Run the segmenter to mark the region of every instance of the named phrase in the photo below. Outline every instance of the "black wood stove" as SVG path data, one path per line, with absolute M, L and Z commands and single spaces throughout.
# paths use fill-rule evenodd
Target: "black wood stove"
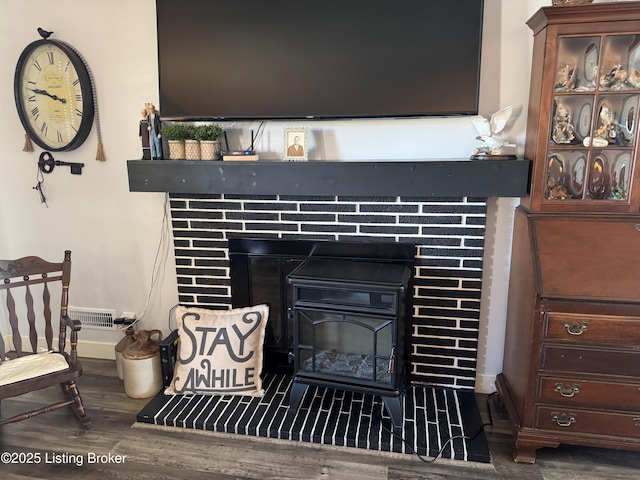
M 293 288 L 292 306 L 294 374 L 290 397 L 290 409 L 297 410 L 307 386 L 314 385 L 372 394 L 381 396 L 395 429 L 401 426 L 403 413 L 402 398 L 406 383 L 405 360 L 407 356 L 405 341 L 405 315 L 410 312 L 407 292 L 411 285 L 412 270 L 407 264 L 311 257 L 286 277 Z

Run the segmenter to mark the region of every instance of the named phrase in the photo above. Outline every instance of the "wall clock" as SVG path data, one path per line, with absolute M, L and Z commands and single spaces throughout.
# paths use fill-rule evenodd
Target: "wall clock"
M 51 151 L 66 151 L 75 149 L 84 143 L 92 128 L 94 116 L 94 93 L 90 73 L 80 54 L 64 42 L 48 39 L 51 33 L 38 28 L 43 39 L 28 44 L 18 59 L 14 79 L 14 94 L 17 110 L 22 124 L 30 138 L 43 149 Z

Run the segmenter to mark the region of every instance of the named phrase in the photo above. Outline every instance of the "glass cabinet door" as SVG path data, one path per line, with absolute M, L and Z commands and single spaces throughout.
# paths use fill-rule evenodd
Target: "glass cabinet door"
M 590 36 L 588 37 L 565 37 L 560 39 L 558 45 L 558 56 L 556 81 L 555 88 L 556 92 L 576 92 L 595 91 L 597 81 L 601 39 L 599 36 Z
M 616 209 L 616 205 L 629 210 L 636 146 L 638 114 L 640 98 L 640 35 L 603 35 L 599 36 L 562 36 L 558 37 L 557 56 L 544 175 L 542 189 L 542 207 L 583 210 L 593 209 L 597 202 L 607 202 L 608 208 Z

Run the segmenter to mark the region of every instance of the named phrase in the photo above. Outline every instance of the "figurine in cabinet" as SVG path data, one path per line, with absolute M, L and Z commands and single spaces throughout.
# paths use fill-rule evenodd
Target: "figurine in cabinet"
M 603 105 L 600 112 L 600 126 L 595 132 L 595 137 L 605 140 L 610 144 L 616 143 L 619 129 L 615 116 L 607 105 Z
M 574 90 L 576 86 L 577 70 L 574 65 L 565 64 L 560 67 L 557 73 L 556 85 L 556 89 L 570 91 Z
M 604 198 L 607 179 L 604 170 L 604 160 L 598 157 L 594 160 L 590 174 L 588 194 L 588 198 L 595 200 L 600 200 Z
M 558 104 L 556 110 L 556 114 L 554 118 L 554 129 L 552 135 L 553 141 L 557 144 L 564 144 L 571 143 L 574 139 L 574 127 L 571 121 L 571 115 L 569 109 L 562 104 Z
M 611 188 L 611 194 L 610 198 L 614 200 L 626 200 L 627 198 L 627 190 L 626 186 L 624 182 L 621 182 Z
M 628 81 L 632 88 L 640 88 L 640 72 L 636 70 L 634 70 L 630 72 Z
M 628 72 L 626 68 L 622 65 L 615 65 L 609 72 L 605 74 L 600 77 L 600 86 L 603 88 L 611 89 L 615 90 L 625 86 L 628 78 Z
M 565 181 L 565 171 L 564 162 L 556 155 L 551 155 L 548 161 L 547 193 L 547 198 L 559 200 L 571 198 L 571 195 L 564 185 Z

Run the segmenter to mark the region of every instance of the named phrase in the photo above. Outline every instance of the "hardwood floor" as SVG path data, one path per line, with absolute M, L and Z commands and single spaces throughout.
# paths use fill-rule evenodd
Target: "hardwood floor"
M 78 384 L 93 423 L 86 429 L 80 426 L 70 409 L 45 414 L 33 419 L 3 426 L 0 430 L 0 452 L 8 452 L 16 461 L 31 459 L 32 464 L 0 462 L 1 479 L 85 479 L 90 478 L 127 480 L 200 479 L 222 480 L 241 479 L 277 480 L 296 479 L 356 480 L 499 479 L 547 480 L 622 479 L 635 478 L 640 471 L 640 453 L 565 446 L 555 449 L 540 449 L 535 465 L 515 464 L 511 458 L 511 437 L 506 421 L 506 415 L 483 395 L 478 396 L 483 418 L 488 422 L 487 403 L 491 409 L 493 426 L 485 428 L 492 455 L 492 465 L 439 459 L 427 465 L 411 455 L 368 452 L 358 449 L 328 447 L 171 428 L 145 427 L 132 427 L 137 412 L 147 403 L 147 399 L 131 399 L 126 396 L 113 361 L 83 359 L 84 373 Z M 27 402 L 33 403 L 37 395 L 51 397 L 59 395 L 58 389 L 2 401 L 2 417 L 10 416 Z

